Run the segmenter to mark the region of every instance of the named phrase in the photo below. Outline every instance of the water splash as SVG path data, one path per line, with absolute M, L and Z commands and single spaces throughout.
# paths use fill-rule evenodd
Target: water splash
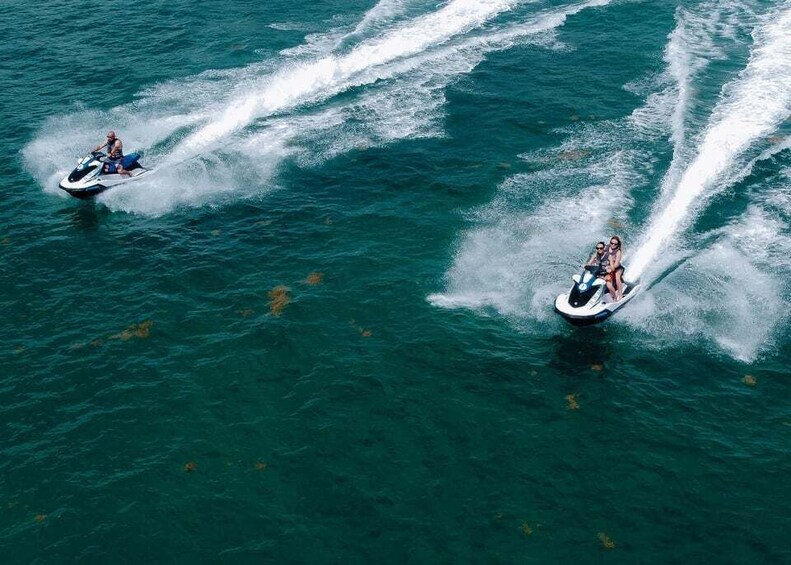
M 630 277 L 637 278 L 646 273 L 667 241 L 687 225 L 706 200 L 721 190 L 722 184 L 716 184 L 732 168 L 745 151 L 774 132 L 791 112 L 791 29 L 791 8 L 772 15 L 754 34 L 756 41 L 746 68 L 738 79 L 724 90 L 724 100 L 714 111 L 710 126 L 703 137 L 696 156 L 683 174 L 670 198 L 662 202 L 661 207 L 650 223 L 643 241 L 633 256 L 630 265 Z M 655 269 L 648 278 L 658 275 Z

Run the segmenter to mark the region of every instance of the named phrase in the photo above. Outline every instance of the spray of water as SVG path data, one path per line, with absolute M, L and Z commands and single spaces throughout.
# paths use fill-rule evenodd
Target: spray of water
M 722 101 L 714 111 L 710 126 L 705 133 L 695 157 L 681 176 L 675 191 L 664 201 L 650 223 L 643 241 L 630 261 L 630 277 L 638 278 L 645 273 L 669 240 L 689 223 L 706 199 L 717 193 L 722 185 L 716 184 L 736 163 L 746 150 L 772 133 L 791 113 L 791 8 L 787 8 L 767 19 L 765 24 L 754 32 L 755 42 L 748 64 L 737 80 L 725 89 Z
M 459 34 L 478 26 L 515 5 L 516 0 L 455 0 L 434 12 L 417 18 L 408 24 L 362 43 L 344 55 L 331 55 L 288 68 L 267 79 L 265 85 L 252 85 L 250 94 L 245 94 L 232 101 L 217 119 L 213 119 L 188 137 L 172 155 L 170 161 L 179 161 L 212 149 L 216 142 L 264 117 L 292 108 L 297 105 L 324 99 L 348 88 L 369 82 L 371 78 L 355 81 L 356 76 L 365 71 L 419 53 L 429 47 L 440 44 Z

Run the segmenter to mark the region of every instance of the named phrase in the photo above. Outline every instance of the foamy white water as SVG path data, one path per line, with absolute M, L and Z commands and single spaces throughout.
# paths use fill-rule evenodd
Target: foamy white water
M 212 120 L 187 138 L 169 160 L 179 161 L 212 148 L 214 143 L 250 124 L 255 120 L 293 107 L 299 104 L 328 97 L 355 85 L 364 84 L 369 81 L 354 81 L 354 77 L 361 72 L 393 61 L 399 58 L 411 56 L 482 24 L 517 4 L 516 0 L 454 0 L 435 12 L 422 16 L 403 26 L 387 32 L 380 37 L 365 41 L 345 55 L 331 55 L 286 69 L 267 79 L 262 91 L 255 91 L 233 100 L 217 119 Z
M 290 61 L 263 61 L 238 70 L 210 71 L 192 78 L 156 86 L 144 92 L 140 102 L 111 109 L 109 121 L 124 132 L 126 147 L 145 148 L 145 163 L 158 169 L 155 174 L 128 187 L 118 187 L 98 199 L 112 209 L 154 215 L 165 213 L 179 205 L 197 206 L 230 198 L 261 195 L 277 186 L 277 173 L 282 160 L 293 157 L 308 167 L 360 146 L 368 147 L 401 139 L 443 135 L 442 120 L 446 86 L 456 76 L 470 72 L 491 52 L 530 42 L 551 46 L 551 32 L 565 22 L 566 18 L 586 8 L 605 5 L 609 0 L 591 0 L 534 14 L 525 21 L 480 29 L 465 27 L 466 31 L 435 45 L 425 44 L 422 50 L 374 66 L 361 64 L 352 80 L 340 80 L 333 85 L 336 93 L 360 84 L 377 84 L 330 108 L 311 112 L 310 103 L 331 95 L 331 89 L 297 101 L 299 108 L 253 119 L 255 128 L 242 128 L 217 137 L 214 151 L 202 151 L 197 159 L 186 158 L 191 153 L 179 139 L 190 139 L 190 130 L 197 134 L 215 116 L 224 116 L 233 105 L 225 91 L 244 91 L 249 102 L 263 91 L 256 88 L 276 78 L 299 81 L 288 73 L 308 67 L 321 60 L 344 60 L 348 56 L 326 54 L 295 65 Z M 89 111 L 54 119 L 48 130 L 25 148 L 26 162 L 40 182 L 56 193 L 57 181 L 66 173 L 73 157 L 92 144 L 109 117 L 106 113 Z M 404 5 L 396 2 L 374 6 L 347 38 L 395 18 Z M 425 17 L 394 22 L 394 28 L 353 48 L 349 55 L 362 53 L 364 48 L 385 43 L 397 33 L 415 34 L 415 21 L 425 22 Z M 464 3 L 456 3 L 457 29 L 482 20 L 481 10 L 470 12 L 478 19 L 462 18 Z M 338 32 L 334 30 L 332 40 L 318 42 L 329 50 L 338 44 Z
M 767 18 L 765 24 L 754 32 L 755 43 L 747 66 L 738 79 L 724 90 L 724 99 L 713 112 L 711 124 L 704 135 L 696 156 L 681 177 L 671 198 L 665 202 L 650 223 L 643 241 L 632 257 L 630 277 L 637 278 L 644 274 L 668 240 L 686 226 L 707 198 L 720 190 L 716 183 L 733 166 L 744 151 L 760 140 L 765 140 L 791 113 L 791 7 Z

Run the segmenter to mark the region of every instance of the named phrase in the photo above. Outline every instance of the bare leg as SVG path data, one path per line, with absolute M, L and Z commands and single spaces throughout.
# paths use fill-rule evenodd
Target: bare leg
M 616 300 L 619 300 L 623 298 L 623 288 L 622 273 L 622 269 L 618 269 L 615 273 L 615 278 L 617 289 L 617 296 Z
M 125 170 L 121 164 L 118 164 L 116 168 L 118 174 L 120 175 L 131 176 L 131 173 Z
M 605 280 L 607 288 L 613 300 L 613 301 L 617 301 L 617 296 L 611 277 L 607 277 Z

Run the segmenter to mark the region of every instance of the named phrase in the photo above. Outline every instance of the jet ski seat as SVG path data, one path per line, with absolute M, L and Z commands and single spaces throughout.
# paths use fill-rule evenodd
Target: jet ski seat
M 140 153 L 130 153 L 121 158 L 119 161 L 106 161 L 106 173 L 112 174 L 117 172 L 117 166 L 120 164 L 127 171 L 134 168 L 140 158 Z

